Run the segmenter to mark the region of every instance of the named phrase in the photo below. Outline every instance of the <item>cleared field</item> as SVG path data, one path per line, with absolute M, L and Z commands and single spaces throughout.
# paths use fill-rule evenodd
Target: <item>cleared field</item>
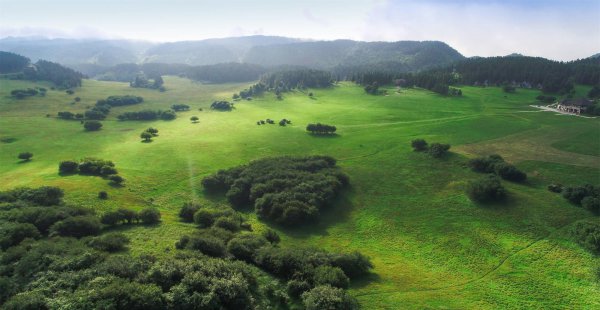
M 600 120 L 570 117 L 528 108 L 539 93 L 533 90 L 518 90 L 516 94 L 504 94 L 500 88 L 462 87 L 464 97 L 447 98 L 419 89 L 402 90 L 388 89 L 390 96 L 370 96 L 354 84 L 342 83 L 328 90 L 312 90 L 314 98 L 300 92 L 286 93 L 280 102 L 273 94 L 238 103 L 232 112 L 210 111 L 211 101 L 227 99 L 247 84 L 202 85 L 181 78 L 165 77 L 166 92 L 130 88 L 128 84 L 85 80 L 73 96 L 49 90 L 47 96 L 16 100 L 8 96 L 12 89 L 44 85 L 40 83 L 0 80 L 0 142 L 0 189 L 27 186 L 55 185 L 66 189 L 68 202 L 94 208 L 100 212 L 122 206 L 141 208 L 150 204 L 160 208 L 164 223 L 152 228 L 136 226 L 124 232 L 132 239 L 131 252 L 172 255 L 177 237 L 194 229 L 193 225 L 178 222 L 177 213 L 183 202 L 224 203 L 222 199 L 205 196 L 198 182 L 210 173 L 266 156 L 321 154 L 334 156 L 351 179 L 352 188 L 336 206 L 326 212 L 318 226 L 292 230 L 275 226 L 283 237 L 282 246 L 315 246 L 338 251 L 358 250 L 371 257 L 375 266 L 373 276 L 350 289 L 366 309 L 485 308 L 600 309 L 600 289 L 593 273 L 600 261 L 570 241 L 569 230 L 574 222 L 584 219 L 599 221 L 589 213 L 568 203 L 559 195 L 548 192 L 545 186 L 556 181 L 565 184 L 600 183 Z M 507 203 L 482 207 L 471 202 L 463 193 L 466 182 L 480 176 L 465 167 L 468 157 L 496 152 L 530 174 L 527 184 L 502 183 L 510 190 Z M 106 96 L 126 94 L 144 96 L 144 104 L 113 108 L 101 131 L 85 132 L 79 122 L 46 117 L 60 111 L 80 112 Z M 90 176 L 58 176 L 58 162 L 89 156 L 112 160 L 126 181 L 124 188 L 111 188 L 106 180 Z M 177 102 L 191 105 L 191 111 L 179 112 L 176 121 L 116 121 L 118 113 L 145 109 L 166 109 Z M 417 138 L 452 144 L 452 155 L 439 160 L 411 151 L 410 140 Z M 308 122 L 321 122 L 338 126 L 337 137 L 314 137 L 304 131 Z M 150 126 L 160 130 L 153 143 L 141 143 L 139 133 Z M 291 126 L 256 125 L 256 120 L 291 118 Z M 27 150 L 35 154 L 31 162 L 20 163 L 16 154 Z M 259 231 L 267 227 L 248 211 L 254 230 Z M 109 200 L 98 200 L 97 193 L 103 190 L 108 192 Z M 188 119 L 195 114 L 201 120 L 195 124 Z M 76 95 L 83 100 L 71 105 Z

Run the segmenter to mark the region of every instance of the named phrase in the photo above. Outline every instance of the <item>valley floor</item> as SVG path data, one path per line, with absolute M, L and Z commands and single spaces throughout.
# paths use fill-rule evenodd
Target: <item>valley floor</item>
M 504 94 L 500 88 L 462 87 L 464 97 L 444 97 L 419 89 L 388 89 L 389 96 L 366 95 L 361 87 L 342 82 L 331 89 L 314 89 L 314 99 L 301 92 L 285 93 L 282 101 L 271 94 L 238 103 L 231 113 L 209 110 L 212 100 L 223 100 L 250 85 L 244 84 L 205 85 L 174 77 L 165 77 L 166 92 L 130 88 L 128 84 L 87 80 L 72 97 L 60 91 L 48 91 L 47 96 L 16 100 L 9 97 L 10 90 L 43 84 L 21 81 L 0 80 L 0 191 L 20 186 L 56 185 L 65 189 L 67 202 L 94 208 L 100 212 L 123 206 L 139 209 L 152 204 L 163 213 L 163 223 L 155 227 L 136 226 L 124 232 L 132 239 L 130 251 L 134 254 L 174 255 L 174 243 L 181 235 L 195 229 L 193 225 L 179 222 L 176 214 L 183 203 L 191 200 L 206 204 L 226 203 L 223 199 L 204 195 L 199 180 L 216 171 L 267 156 L 320 154 L 335 156 L 351 181 L 351 188 L 316 226 L 299 229 L 274 227 L 282 237 L 282 246 L 314 246 L 337 251 L 359 251 L 371 257 L 375 267 L 370 278 L 352 285 L 350 291 L 366 309 L 600 309 L 600 288 L 596 274 L 600 260 L 574 243 L 569 233 L 577 220 L 600 221 L 597 217 L 545 189 L 551 182 L 569 185 L 600 184 L 600 120 L 534 112 L 536 90 L 518 90 L 513 94 Z M 506 204 L 476 205 L 463 194 L 466 182 L 481 176 L 465 167 L 469 157 L 498 153 L 530 176 L 525 184 L 503 182 L 510 194 Z M 79 122 L 46 117 L 61 111 L 82 112 L 107 95 L 140 95 L 146 100 L 140 105 L 113 108 L 101 131 L 85 132 Z M 126 184 L 122 189 L 109 186 L 105 180 L 90 176 L 58 176 L 58 162 L 90 156 L 114 161 Z M 120 112 L 147 109 L 166 109 L 178 103 L 191 105 L 191 111 L 177 113 L 176 120 L 144 122 L 115 120 Z M 411 150 L 410 141 L 416 138 L 452 144 L 450 156 L 438 160 Z M 337 136 L 317 137 L 305 133 L 306 123 L 320 122 L 338 126 Z M 140 143 L 139 133 L 150 126 L 160 130 L 153 143 Z M 291 126 L 256 125 L 256 120 L 291 118 Z M 247 210 L 254 231 L 263 231 L 267 226 Z M 24 150 L 34 153 L 33 161 L 21 164 L 15 156 Z M 108 191 L 109 200 L 98 200 L 98 191 Z M 200 117 L 198 124 L 189 121 L 193 115 Z M 72 104 L 74 95 L 83 99 Z

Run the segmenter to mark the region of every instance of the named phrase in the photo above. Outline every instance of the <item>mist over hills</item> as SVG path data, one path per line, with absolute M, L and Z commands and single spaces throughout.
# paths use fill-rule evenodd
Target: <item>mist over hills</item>
M 101 67 L 108 67 L 125 63 L 163 63 L 195 65 L 209 65 L 232 62 L 252 63 L 267 67 L 284 65 L 301 66 L 323 69 L 329 69 L 341 66 L 365 66 L 392 63 L 404 71 L 422 69 L 433 66 L 447 64 L 465 57 L 443 42 L 433 41 L 364 42 L 347 40 L 325 41 L 311 41 L 275 36 L 250 36 L 194 41 L 186 41 L 167 43 L 156 43 L 127 40 L 94 40 L 27 38 L 16 38 L 12 37 L 0 39 L 0 50 L 16 53 L 34 60 L 43 59 L 63 64 L 80 70 L 87 74 L 101 71 Z

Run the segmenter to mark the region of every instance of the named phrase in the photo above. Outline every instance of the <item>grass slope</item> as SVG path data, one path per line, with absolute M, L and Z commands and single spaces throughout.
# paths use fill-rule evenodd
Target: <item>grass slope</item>
M 66 200 L 103 211 L 123 206 L 137 208 L 155 204 L 163 214 L 163 223 L 155 227 L 133 227 L 124 232 L 132 239 L 131 252 L 160 255 L 172 255 L 177 237 L 194 229 L 192 225 L 179 223 L 176 214 L 182 203 L 193 199 L 202 203 L 225 203 L 217 198 L 204 196 L 199 185 L 201 178 L 213 172 L 266 156 L 322 154 L 335 156 L 351 178 L 352 188 L 316 227 L 294 230 L 276 227 L 283 237 L 282 246 L 310 245 L 338 251 L 358 250 L 372 257 L 376 269 L 370 279 L 354 284 L 351 291 L 366 309 L 431 308 L 558 308 L 585 309 L 600 307 L 600 292 L 593 270 L 599 261 L 570 241 L 568 231 L 573 222 L 583 219 L 599 220 L 544 188 L 551 182 L 567 184 L 600 183 L 600 121 L 537 111 L 529 107 L 539 92 L 519 89 L 516 94 L 504 94 L 500 89 L 463 87 L 463 98 L 445 98 L 420 89 L 389 90 L 390 96 L 367 96 L 361 88 L 344 82 L 329 90 L 312 90 L 314 99 L 300 92 L 285 94 L 282 102 L 270 95 L 238 104 L 233 112 L 218 112 L 207 109 L 212 101 L 230 98 L 232 93 L 248 86 L 243 84 L 203 85 L 168 76 L 165 81 L 168 92 L 129 88 L 127 84 L 86 80 L 73 96 L 50 90 L 47 96 L 16 100 L 7 97 L 12 89 L 43 85 L 29 82 L 0 80 L 0 141 L 0 163 L 0 190 L 21 186 L 57 185 L 67 190 Z M 464 166 L 467 157 L 498 152 L 530 175 L 530 180 L 522 185 L 503 182 L 509 190 L 509 201 L 503 205 L 477 206 L 462 193 L 466 182 L 479 176 Z M 142 105 L 113 108 L 101 132 L 84 132 L 78 121 L 66 121 L 44 116 L 65 110 L 80 112 L 103 97 L 128 94 L 139 95 L 146 99 Z M 114 188 L 98 177 L 80 176 L 61 177 L 57 173 L 58 161 L 93 156 L 114 161 L 121 175 L 127 179 L 125 188 Z M 176 121 L 121 122 L 114 119 L 120 112 L 144 109 L 165 109 L 176 103 L 190 104 L 191 111 L 178 113 Z M 432 142 L 451 143 L 454 154 L 439 161 L 411 150 L 408 143 L 418 136 Z M 311 121 L 337 125 L 337 137 L 315 137 L 305 133 L 304 126 Z M 152 143 L 140 143 L 139 133 L 149 126 L 161 131 Z M 292 119 L 292 126 L 256 125 L 257 119 Z M 26 150 L 34 153 L 33 161 L 20 164 L 16 156 Z M 266 228 L 249 210 L 248 215 L 256 232 Z M 107 190 L 111 199 L 98 200 L 97 192 Z M 188 121 L 193 114 L 200 118 L 199 124 Z M 83 98 L 80 103 L 70 104 L 75 95 Z

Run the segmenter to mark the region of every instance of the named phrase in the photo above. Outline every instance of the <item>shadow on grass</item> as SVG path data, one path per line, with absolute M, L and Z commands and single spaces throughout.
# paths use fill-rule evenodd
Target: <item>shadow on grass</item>
M 338 134 L 337 133 L 327 134 L 325 134 L 309 133 L 311 132 L 307 133 L 311 136 L 319 138 L 338 138 L 342 136 Z
M 16 163 L 19 164 L 23 164 L 28 163 L 32 161 L 31 159 L 27 160 L 20 160 Z
M 142 140 L 141 143 L 151 143 L 154 141 L 152 140 Z
M 359 289 L 365 287 L 370 284 L 374 282 L 380 282 L 382 281 L 381 277 L 378 274 L 371 272 L 367 274 L 358 278 L 352 279 L 350 282 L 350 288 L 355 289 Z

